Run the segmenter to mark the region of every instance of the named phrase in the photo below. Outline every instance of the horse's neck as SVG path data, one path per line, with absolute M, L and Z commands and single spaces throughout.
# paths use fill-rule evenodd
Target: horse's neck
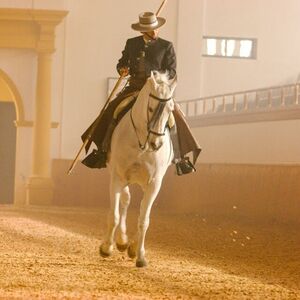
M 146 84 L 139 93 L 139 94 L 135 103 L 132 108 L 131 116 L 134 123 L 135 128 L 138 134 L 142 139 L 146 139 L 146 137 L 148 133 L 148 127 L 147 129 L 148 122 L 147 115 L 149 94 L 150 94 L 149 86 Z

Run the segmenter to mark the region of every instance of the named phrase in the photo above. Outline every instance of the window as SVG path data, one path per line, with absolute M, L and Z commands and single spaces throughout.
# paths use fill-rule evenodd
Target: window
M 257 40 L 252 38 L 227 38 L 223 37 L 203 36 L 203 56 L 224 57 L 231 58 L 252 59 L 256 59 Z
M 208 39 L 206 40 L 207 46 L 206 46 L 207 48 L 207 55 L 216 55 L 217 47 L 216 39 Z

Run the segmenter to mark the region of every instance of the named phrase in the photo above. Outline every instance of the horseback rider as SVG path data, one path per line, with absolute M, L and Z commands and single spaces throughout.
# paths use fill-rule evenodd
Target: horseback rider
M 142 35 L 128 39 L 124 49 L 117 65 L 117 71 L 122 76 L 130 75 L 129 83 L 108 106 L 106 109 L 82 135 L 84 141 L 89 135 L 91 130 L 93 130 L 91 137 L 86 147 L 87 152 L 92 142 L 98 147 L 81 162 L 91 168 L 106 168 L 107 154 L 110 149 L 110 142 L 113 131 L 121 117 L 129 110 L 135 101 L 130 101 L 126 110 L 122 112 L 116 117 L 114 115 L 116 109 L 125 98 L 137 95 L 144 85 L 147 79 L 154 70 L 162 72 L 167 71 L 170 79 L 175 78 L 176 74 L 176 55 L 172 43 L 158 37 L 158 29 L 165 24 L 166 20 L 161 17 L 157 17 L 154 13 L 146 12 L 139 15 L 139 22 L 131 25 L 133 30 L 141 32 Z M 178 106 L 177 104 L 173 113 L 175 121 L 175 125 L 170 129 L 170 133 L 173 146 L 174 158 L 178 175 L 186 174 L 196 170 L 186 154 L 192 151 L 194 156 L 193 163 L 195 164 L 201 149 L 192 135 L 190 130 Z

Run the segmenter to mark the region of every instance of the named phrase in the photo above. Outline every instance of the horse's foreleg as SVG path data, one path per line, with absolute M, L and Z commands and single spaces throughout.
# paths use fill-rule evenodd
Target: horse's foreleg
M 119 223 L 120 217 L 119 211 L 119 207 L 120 199 L 123 188 L 119 180 L 117 180 L 114 176 L 110 177 L 112 178 L 110 185 L 110 201 L 111 205 L 109 214 L 108 215 L 108 220 L 107 225 L 108 223 L 107 235 L 103 243 L 101 244 L 100 251 L 101 256 L 106 257 L 110 256 L 112 253 L 113 248 L 115 231 Z
M 123 190 L 121 194 L 120 201 L 120 220 L 119 227 L 116 234 L 116 245 L 119 251 L 124 251 L 127 249 L 128 245 L 127 227 L 126 224 L 127 213 L 128 207 L 130 203 L 130 194 L 128 186 L 126 186 Z
M 146 232 L 149 226 L 150 220 L 150 214 L 152 206 L 161 186 L 161 181 L 157 180 L 149 185 L 145 190 L 143 199 L 141 203 L 140 212 L 138 223 L 138 232 L 137 249 L 137 253 L 136 266 L 139 267 L 143 267 L 147 265 L 147 263 L 145 257 L 145 240 Z

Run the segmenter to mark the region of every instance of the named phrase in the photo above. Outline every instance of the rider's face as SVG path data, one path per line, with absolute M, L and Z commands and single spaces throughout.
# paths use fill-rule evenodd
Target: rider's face
M 144 33 L 143 32 L 144 36 L 146 36 L 147 38 L 147 36 L 152 38 L 153 39 L 157 39 L 158 37 L 158 30 L 157 29 L 152 31 Z

